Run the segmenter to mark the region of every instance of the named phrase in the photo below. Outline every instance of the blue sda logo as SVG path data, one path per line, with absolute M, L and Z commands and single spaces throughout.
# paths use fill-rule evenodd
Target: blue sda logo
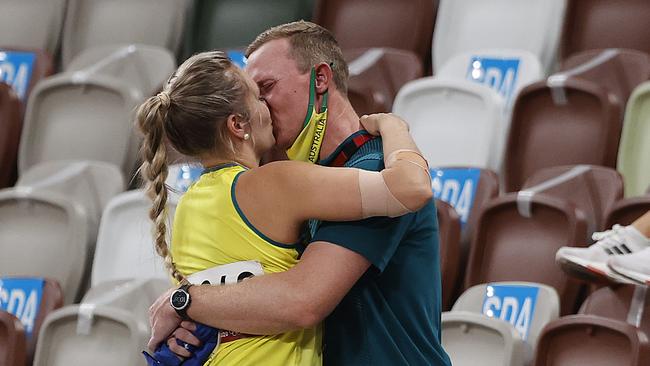
M 462 226 L 466 224 L 471 213 L 477 186 L 480 178 L 480 170 L 472 168 L 445 168 L 435 169 L 431 169 L 432 185 L 434 198 L 447 202 L 454 207 L 460 217 Z
M 531 286 L 517 285 L 487 285 L 486 292 L 483 303 L 482 313 L 487 316 L 500 319 L 512 324 L 525 341 L 527 339 L 529 331 L 534 314 L 539 288 Z
M 43 289 L 45 280 L 37 278 L 5 278 L 0 280 L 0 309 L 12 314 L 18 318 L 24 326 L 28 337 L 31 337 L 38 314 L 41 302 Z

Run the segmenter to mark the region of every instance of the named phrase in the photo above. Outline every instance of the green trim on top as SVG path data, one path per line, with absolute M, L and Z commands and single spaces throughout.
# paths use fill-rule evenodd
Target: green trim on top
M 235 191 L 236 184 L 241 174 L 246 171 L 242 171 L 237 174 L 234 179 L 231 188 L 231 199 L 234 206 L 237 212 L 240 217 L 244 222 L 254 233 L 267 242 L 272 245 L 285 249 L 296 249 L 300 243 L 300 240 L 296 243 L 292 244 L 287 244 L 278 242 L 270 238 L 264 234 L 253 225 L 247 218 L 243 212 L 240 208 L 237 202 Z
M 315 94 L 315 68 L 312 68 L 310 74 L 309 99 L 308 108 L 305 119 L 303 123 L 303 129 L 306 127 L 310 120 L 313 113 L 314 108 Z

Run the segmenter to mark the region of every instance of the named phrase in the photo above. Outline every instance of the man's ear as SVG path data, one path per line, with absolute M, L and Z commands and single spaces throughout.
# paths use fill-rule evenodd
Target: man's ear
M 248 121 L 243 120 L 241 116 L 233 114 L 228 116 L 226 123 L 227 127 L 230 134 L 235 137 L 243 140 L 246 133 L 250 133 L 250 127 Z
M 315 81 L 316 94 L 322 94 L 326 92 L 329 88 L 332 82 L 333 74 L 332 68 L 328 63 L 322 62 L 315 66 L 315 75 L 316 83 Z

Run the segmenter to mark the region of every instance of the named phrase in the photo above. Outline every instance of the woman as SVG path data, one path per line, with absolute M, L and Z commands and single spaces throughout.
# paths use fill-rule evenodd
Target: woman
M 299 254 L 296 248 L 304 222 L 311 218 L 334 221 L 356 220 L 371 216 L 396 216 L 419 209 L 429 201 L 432 195 L 426 162 L 417 151 L 404 122 L 389 115 L 362 117 L 362 122 L 370 134 L 385 134 L 384 148 L 387 169 L 381 172 L 370 172 L 344 168 L 327 168 L 305 163 L 282 161 L 259 167 L 260 158 L 275 144 L 268 108 L 259 96 L 259 90 L 250 77 L 233 65 L 222 52 L 196 54 L 182 64 L 162 92 L 146 101 L 139 109 L 137 119 L 139 127 L 145 136 L 142 152 L 143 164 L 140 171 L 147 182 L 147 191 L 154 203 L 149 215 L 155 224 L 155 245 L 175 280 L 182 283 L 190 276 L 215 267 L 255 261 L 263 274 L 285 271 L 297 263 Z M 304 329 L 273 336 L 255 336 L 231 335 L 212 354 L 206 364 L 237 364 L 320 365 L 320 329 Z M 167 245 L 165 208 L 167 193 L 164 183 L 167 175 L 165 139 L 180 152 L 200 160 L 205 169 L 204 175 L 184 194 L 177 207 L 170 254 Z

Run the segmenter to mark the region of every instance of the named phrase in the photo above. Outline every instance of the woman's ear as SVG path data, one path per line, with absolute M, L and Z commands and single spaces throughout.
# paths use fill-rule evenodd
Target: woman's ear
M 250 126 L 249 122 L 244 120 L 240 115 L 230 114 L 226 122 L 227 128 L 229 133 L 234 137 L 242 140 L 246 139 L 246 135 L 250 136 Z
M 322 94 L 328 91 L 331 81 L 332 83 L 333 73 L 331 66 L 324 62 L 322 62 L 315 66 L 315 80 L 316 78 L 315 86 L 317 94 Z

